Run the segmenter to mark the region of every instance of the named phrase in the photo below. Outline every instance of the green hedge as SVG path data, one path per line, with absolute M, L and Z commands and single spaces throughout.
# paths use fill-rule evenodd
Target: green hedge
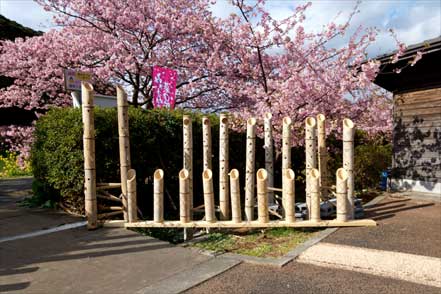
M 152 194 L 152 176 L 155 169 L 162 168 L 165 173 L 165 211 L 169 213 L 171 217 L 176 217 L 178 212 L 174 208 L 170 199 L 178 206 L 178 173 L 182 166 L 182 116 L 187 113 L 193 117 L 194 181 L 195 206 L 203 203 L 202 183 L 201 179 L 202 171 L 202 131 L 201 124 L 202 114 L 188 113 L 178 110 L 173 111 L 163 110 L 152 110 L 146 111 L 141 109 L 129 108 L 131 157 L 132 167 L 137 171 L 138 201 L 145 216 L 151 216 Z M 83 177 L 82 126 L 80 109 L 66 109 L 52 109 L 37 121 L 35 135 L 35 142 L 32 149 L 32 164 L 35 180 L 35 193 L 44 200 L 60 201 L 65 205 L 80 212 L 84 210 Z M 119 164 L 118 141 L 117 114 L 115 109 L 103 109 L 97 108 L 95 114 L 97 182 L 119 182 Z M 245 134 L 230 132 L 230 168 L 238 168 L 243 179 L 245 167 L 244 157 L 245 153 Z M 213 167 L 214 179 L 218 178 L 218 132 L 219 124 L 217 115 L 209 115 L 212 124 L 213 148 Z M 256 156 L 258 163 L 256 168 L 260 168 L 264 163 L 263 148 L 259 148 Z M 262 140 L 258 139 L 256 144 L 263 146 Z M 219 183 L 214 181 L 215 190 Z
M 202 171 L 202 131 L 201 122 L 202 114 L 185 112 L 180 110 L 146 110 L 129 108 L 131 158 L 132 166 L 137 172 L 138 202 L 145 217 L 152 217 L 152 176 L 155 169 L 162 168 L 165 173 L 165 207 L 166 217 L 176 218 L 179 212 L 173 208 L 172 201 L 178 207 L 178 173 L 182 166 L 182 116 L 189 113 L 193 119 L 194 177 L 194 202 L 195 206 L 203 203 L 201 175 Z M 35 138 L 31 153 L 32 167 L 34 174 L 34 193 L 43 203 L 49 200 L 62 203 L 70 209 L 81 213 L 84 209 L 83 174 L 82 126 L 80 109 L 65 108 L 51 110 L 38 120 L 34 134 Z M 117 116 L 116 109 L 104 109 L 96 108 L 95 113 L 97 182 L 119 182 L 119 162 Z M 369 148 L 361 146 L 374 146 L 365 140 L 363 135 L 358 135 L 356 151 L 356 174 L 356 187 L 376 186 L 379 180 L 379 173 L 389 165 L 390 150 L 386 148 Z M 230 131 L 230 169 L 236 168 L 240 171 L 241 187 L 244 187 L 246 134 Z M 300 147 L 292 148 L 292 158 L 293 168 L 297 176 L 296 189 L 296 201 L 304 200 L 304 149 Z M 216 192 L 218 185 L 218 132 L 219 124 L 217 115 L 209 115 L 212 125 L 213 166 L 214 186 Z M 329 171 L 333 174 L 336 168 L 341 167 L 341 142 L 330 136 L 327 143 L 330 147 Z M 256 147 L 256 170 L 264 165 L 264 157 L 263 140 L 257 138 Z M 281 187 L 281 178 L 280 174 L 281 160 L 280 155 L 275 164 L 275 187 Z M 374 157 L 372 152 L 376 152 Z

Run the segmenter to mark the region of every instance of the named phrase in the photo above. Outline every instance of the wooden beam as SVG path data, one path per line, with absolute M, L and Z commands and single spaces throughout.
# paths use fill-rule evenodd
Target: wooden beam
M 95 189 L 99 190 L 103 190 L 119 188 L 121 187 L 121 183 L 97 183 L 97 188 Z
M 125 228 L 134 227 L 166 228 L 217 228 L 261 228 L 284 227 L 292 227 L 296 228 L 307 227 L 352 227 L 375 226 L 377 225 L 375 221 L 370 219 L 362 219 L 360 220 L 352 220 L 345 222 L 334 220 L 323 220 L 319 222 L 309 221 L 299 221 L 290 223 L 285 221 L 271 221 L 267 223 L 262 223 L 258 221 L 255 221 L 235 223 L 232 221 L 220 221 L 213 223 L 205 221 L 193 221 L 185 223 L 181 223 L 180 221 L 165 221 L 162 223 L 156 223 L 152 221 L 141 221 L 133 223 L 126 223 Z

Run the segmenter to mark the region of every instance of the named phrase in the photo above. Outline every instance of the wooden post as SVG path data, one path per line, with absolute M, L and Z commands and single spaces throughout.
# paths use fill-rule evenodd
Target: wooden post
M 179 173 L 179 183 L 180 205 L 180 222 L 183 223 L 188 223 L 190 220 L 190 207 L 189 203 L 190 189 L 190 181 L 189 174 L 188 170 L 184 169 L 182 169 Z
M 123 88 L 119 85 L 116 86 L 117 94 L 117 100 L 118 122 L 119 143 L 120 165 L 121 190 L 123 195 L 122 200 L 124 215 L 124 220 L 127 221 L 128 219 L 128 210 L 127 187 L 127 182 L 128 174 L 127 174 L 131 164 L 130 159 L 129 129 L 128 106 L 127 95 Z
M 309 175 L 310 171 L 316 168 L 317 164 L 316 163 L 316 120 L 312 117 L 308 117 L 305 121 L 305 142 L 306 164 L 306 202 L 308 209 L 308 215 L 311 219 L 311 201 L 310 188 L 311 184 L 310 181 L 311 177 Z
M 274 159 L 273 148 L 272 127 L 271 122 L 272 118 L 272 114 L 266 112 L 264 122 L 264 141 L 265 147 L 264 145 L 265 153 L 265 168 L 268 174 L 268 184 L 270 187 L 274 187 Z M 268 200 L 269 204 L 274 204 L 274 192 L 269 190 L 268 195 Z
M 94 90 L 92 85 L 82 81 L 82 108 L 83 132 L 84 171 L 85 175 L 84 185 L 85 201 L 85 210 L 87 221 L 87 225 L 88 229 L 93 229 L 97 228 L 97 211 L 96 188 L 96 176 L 95 153 L 95 138 L 94 115 Z
M 283 183 L 283 178 L 286 171 L 286 170 L 291 168 L 291 131 L 292 121 L 290 117 L 284 117 L 282 121 L 283 124 L 282 129 L 282 181 Z M 285 207 L 287 206 L 284 202 L 283 196 L 282 198 L 282 206 Z
M 265 169 L 259 169 L 257 172 L 257 189 L 258 211 L 258 221 L 261 223 L 268 223 L 269 221 L 268 204 L 268 174 Z
M 136 178 L 136 172 L 133 168 L 128 171 L 127 178 L 128 176 L 127 182 L 127 186 L 128 212 L 128 218 L 129 222 L 135 222 L 138 220 L 137 215 L 137 199 Z
M 209 118 L 204 116 L 202 119 L 203 141 L 203 170 L 208 169 L 212 170 L 212 147 L 211 128 L 211 124 Z
M 203 182 L 204 203 L 205 211 L 205 220 L 208 222 L 215 222 L 216 220 L 215 216 L 214 203 L 214 195 L 213 184 L 212 171 L 209 169 L 205 169 L 202 174 Z
M 164 211 L 163 207 L 164 203 L 164 178 L 164 173 L 162 169 L 157 169 L 154 173 L 153 177 L 154 179 L 154 222 L 158 223 L 162 223 L 164 220 Z
M 240 193 L 239 175 L 239 171 L 236 169 L 232 169 L 229 174 L 230 176 L 230 189 L 231 197 L 232 215 L 232 219 L 233 223 L 240 223 L 242 220 L 241 212 Z
M 324 200 L 328 200 L 328 188 L 327 190 L 328 182 L 327 159 L 326 136 L 326 125 L 325 116 L 322 114 L 317 114 L 317 132 L 318 154 L 318 167 L 320 174 L 320 184 L 321 196 Z
M 227 114 L 221 114 L 220 117 L 219 142 L 219 194 L 220 216 L 220 220 L 227 220 L 229 217 L 229 189 L 228 182 L 229 160 L 229 139 L 228 122 L 228 118 Z
M 343 168 L 339 168 L 336 172 L 336 191 L 337 209 L 336 217 L 337 221 L 341 221 L 344 222 L 348 220 L 348 215 L 347 206 L 348 202 L 347 195 L 347 181 L 348 175 L 347 171 Z
M 310 193 L 311 201 L 310 199 L 311 204 L 310 215 L 311 213 L 310 220 L 314 222 L 318 222 L 321 220 L 320 215 L 320 189 L 319 182 L 320 174 L 318 170 L 314 168 L 310 170 L 309 175 L 310 181 L 309 179 L 310 185 Z
M 284 205 L 285 220 L 288 222 L 295 222 L 296 219 L 295 214 L 295 174 L 293 170 L 289 168 L 284 172 L 282 180 L 282 201 Z
M 193 204 L 193 148 L 192 125 L 192 121 L 190 115 L 184 115 L 183 118 L 183 168 L 187 170 L 188 174 L 188 203 L 191 214 L 187 215 L 191 221 L 193 218 L 192 214 Z
M 254 217 L 254 212 L 255 180 L 255 144 L 256 122 L 256 118 L 249 118 L 247 121 L 247 127 L 246 158 L 246 162 L 245 199 L 245 216 L 247 221 L 252 221 Z
M 354 133 L 355 127 L 353 122 L 349 119 L 344 119 L 343 122 L 343 166 L 347 172 L 348 176 L 347 183 L 347 190 L 348 208 L 347 206 L 348 214 L 348 219 L 354 219 L 354 175 L 353 171 L 354 167 Z

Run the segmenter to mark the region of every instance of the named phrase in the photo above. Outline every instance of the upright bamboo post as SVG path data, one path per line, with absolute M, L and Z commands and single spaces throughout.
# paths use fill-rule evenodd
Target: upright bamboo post
M 116 86 L 117 94 L 118 125 L 119 141 L 120 167 L 121 189 L 123 195 L 122 200 L 124 216 L 124 220 L 127 221 L 128 219 L 128 210 L 127 189 L 127 185 L 128 171 L 131 165 L 130 158 L 129 130 L 128 105 L 127 95 L 123 88 L 119 85 Z
M 84 163 L 84 170 L 85 178 L 84 182 L 85 204 L 85 209 L 88 229 L 93 229 L 97 228 L 97 211 L 96 188 L 96 176 L 95 153 L 95 138 L 94 115 L 94 90 L 91 84 L 84 82 L 82 84 L 82 117 L 84 130 L 83 131 L 83 141 Z
M 219 142 L 219 194 L 220 216 L 220 220 L 227 220 L 229 217 L 229 189 L 228 182 L 229 160 L 229 137 L 228 122 L 228 118 L 227 114 L 221 114 L 220 117 Z
M 291 131 L 292 121 L 290 117 L 284 117 L 282 121 L 282 175 L 282 182 L 286 170 L 291 168 Z M 282 207 L 286 207 L 283 197 L 282 198 Z
M 154 179 L 154 222 L 158 223 L 162 223 L 164 220 L 164 207 L 163 209 L 164 201 L 164 173 L 162 169 L 157 169 L 154 173 L 153 177 Z
M 212 148 L 211 127 L 211 123 L 209 119 L 209 118 L 204 116 L 202 119 L 203 147 L 203 170 L 208 169 L 212 170 Z
M 314 168 L 312 169 L 311 169 L 309 174 L 310 182 L 310 189 L 311 205 L 310 214 L 311 212 L 310 220 L 314 222 L 318 222 L 321 220 L 320 215 L 320 188 L 319 184 L 320 174 L 318 170 Z
M 347 171 L 343 168 L 339 168 L 336 172 L 336 190 L 337 210 L 336 217 L 337 221 L 341 221 L 343 222 L 347 221 L 348 217 L 348 213 L 347 206 L 348 202 L 347 195 L 347 181 L 348 175 Z
M 190 182 L 189 171 L 185 169 L 182 169 L 179 173 L 179 180 L 180 212 L 180 222 L 183 223 L 188 223 L 190 220 L 190 207 L 189 203 L 190 193 Z
M 271 126 L 272 118 L 272 113 L 266 113 L 264 120 L 264 138 L 265 160 L 265 168 L 268 174 L 268 184 L 270 187 L 274 187 L 274 159 L 272 131 L 272 124 Z M 268 191 L 268 200 L 269 204 L 274 204 L 274 191 Z
M 242 220 L 241 212 L 240 193 L 239 175 L 239 171 L 236 169 L 232 169 L 229 174 L 230 178 L 230 187 L 231 199 L 232 215 L 232 219 L 233 223 L 240 223 Z
M 259 169 L 257 172 L 257 189 L 258 211 L 258 221 L 261 223 L 268 223 L 269 221 L 268 204 L 268 174 L 265 169 Z
M 252 221 L 254 217 L 254 212 L 255 178 L 255 145 L 256 123 L 256 118 L 248 118 L 247 123 L 246 161 L 245 198 L 245 216 L 247 221 Z
M 320 174 L 320 182 L 321 196 L 324 200 L 328 200 L 328 190 L 327 188 L 328 184 L 327 180 L 328 176 L 327 165 L 327 159 L 326 136 L 326 125 L 325 116 L 322 114 L 317 114 L 317 132 L 318 154 L 318 167 Z
M 134 169 L 130 169 L 127 174 L 127 186 L 128 214 L 128 218 L 129 222 L 136 222 L 138 218 L 137 217 L 137 199 L 136 178 L 136 172 Z
M 295 217 L 295 174 L 293 170 L 289 168 L 284 172 L 282 180 L 282 201 L 284 205 L 285 220 L 288 222 L 295 222 L 296 218 Z
M 192 125 L 192 121 L 190 115 L 184 115 L 183 118 L 183 168 L 187 170 L 188 174 L 188 203 L 190 210 L 190 212 L 188 216 L 190 220 L 192 220 L 193 196 L 193 148 Z
M 311 184 L 310 182 L 311 178 L 309 175 L 312 169 L 315 169 L 317 165 L 316 160 L 316 120 L 312 117 L 308 117 L 305 121 L 305 142 L 306 164 L 306 201 L 308 209 L 309 218 L 311 218 L 311 201 L 310 188 Z
M 348 219 L 354 219 L 354 171 L 353 173 L 354 167 L 354 136 L 355 126 L 353 122 L 349 119 L 344 119 L 343 122 L 343 166 L 348 174 L 347 184 L 348 214 Z
M 216 220 L 215 216 L 214 203 L 214 197 L 213 182 L 212 171 L 209 169 L 205 169 L 202 174 L 203 182 L 204 203 L 205 211 L 205 220 L 208 222 L 215 222 Z

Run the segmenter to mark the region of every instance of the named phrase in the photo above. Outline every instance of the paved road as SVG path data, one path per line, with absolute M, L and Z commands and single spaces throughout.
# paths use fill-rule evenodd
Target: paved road
M 328 268 L 307 263 L 303 263 L 295 261 L 280 269 L 271 267 L 242 264 L 229 271 L 187 291 L 188 294 L 211 293 L 346 293 L 441 293 L 441 288 L 381 276 L 335 268 L 333 264 L 327 264 Z M 378 249 L 429 256 L 431 261 L 435 260 L 440 257 L 441 241 L 441 207 L 440 203 L 397 198 L 388 198 L 375 206 L 368 212 L 368 216 L 376 218 L 380 226 L 368 228 L 342 228 L 321 242 L 354 246 L 358 248 L 371 250 Z

